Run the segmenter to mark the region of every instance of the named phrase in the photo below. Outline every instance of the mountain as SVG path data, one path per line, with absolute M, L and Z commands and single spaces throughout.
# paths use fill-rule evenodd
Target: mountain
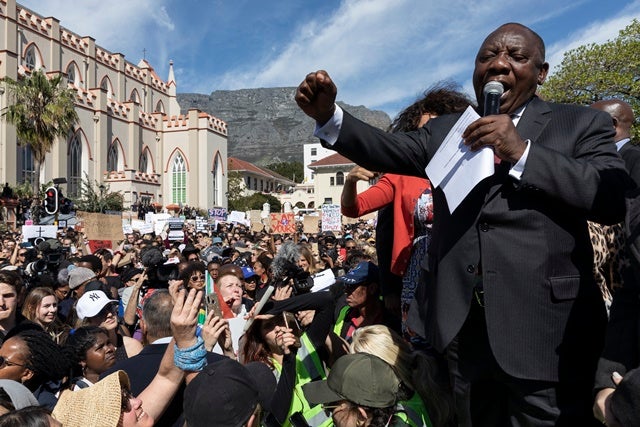
M 319 141 L 313 136 L 315 122 L 303 113 L 295 103 L 294 96 L 296 88 L 289 87 L 269 88 L 213 91 L 210 95 L 185 93 L 176 95 L 183 113 L 192 108 L 197 108 L 225 121 L 228 127 L 228 155 L 234 157 L 264 166 L 279 161 L 303 161 L 302 144 Z M 351 106 L 338 102 L 340 106 L 356 117 L 374 126 L 385 129 L 390 125 L 390 118 L 385 112 L 370 110 L 363 106 Z

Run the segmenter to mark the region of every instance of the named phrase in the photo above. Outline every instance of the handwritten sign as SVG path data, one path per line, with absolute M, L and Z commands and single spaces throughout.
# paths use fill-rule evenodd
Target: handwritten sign
M 295 224 L 294 213 L 270 213 L 270 225 L 271 233 L 285 234 L 290 233 L 295 233 L 296 229 Z
M 123 240 L 122 219 L 120 215 L 108 215 L 100 213 L 78 212 L 77 215 L 82 221 L 84 231 L 87 236 L 88 240 Z
M 259 210 L 251 210 L 249 213 L 249 217 L 251 225 L 251 230 L 255 232 L 262 232 L 264 228 L 264 225 L 262 221 L 261 211 Z
M 208 210 L 209 218 L 214 220 L 221 221 L 225 221 L 227 216 L 227 210 L 224 208 L 209 208 Z
M 322 206 L 322 231 L 341 231 L 342 226 L 341 221 L 341 214 L 339 205 L 330 205 L 326 204 Z
M 246 216 L 245 212 L 237 211 L 231 211 L 228 216 L 228 221 L 231 222 L 244 223 Z

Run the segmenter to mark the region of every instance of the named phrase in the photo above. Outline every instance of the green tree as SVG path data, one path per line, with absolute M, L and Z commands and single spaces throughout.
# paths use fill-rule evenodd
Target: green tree
M 304 177 L 304 170 L 302 162 L 294 161 L 289 162 L 283 162 L 273 163 L 266 166 L 266 168 L 283 176 L 297 183 L 301 183 Z
M 50 152 L 56 137 L 66 137 L 78 121 L 78 116 L 75 110 L 75 96 L 73 91 L 65 87 L 66 85 L 61 73 L 49 79 L 41 70 L 33 72 L 30 77 L 21 78 L 16 81 L 9 78 L 5 78 L 11 102 L 5 113 L 8 122 L 14 125 L 16 129 L 18 144 L 30 146 L 33 154 L 35 167 L 35 177 L 32 183 L 33 192 L 37 194 L 40 186 L 40 174 L 41 166 L 44 162 L 46 154 Z
M 269 194 L 255 193 L 250 196 L 242 197 L 233 200 L 229 199 L 228 204 L 229 210 L 243 211 L 254 210 L 262 210 L 263 204 L 265 203 L 269 203 L 271 212 L 280 212 L 281 208 L 281 202 L 275 197 Z
M 588 44 L 566 52 L 561 64 L 557 67 L 539 92 L 541 97 L 548 101 L 588 105 L 598 100 L 614 98 L 622 99 L 630 104 L 635 112 L 636 122 L 632 131 L 636 139 L 640 134 L 640 21 L 634 19 L 631 24 L 619 32 L 617 37 L 602 44 Z
M 233 203 L 237 200 L 243 197 L 244 188 L 242 175 L 236 171 L 231 171 L 228 173 L 227 186 L 227 191 L 226 193 L 229 205 Z
M 86 174 L 81 183 L 80 197 L 76 199 L 72 199 L 77 210 L 88 212 L 123 211 L 123 195 L 119 192 L 111 192 L 108 185 L 101 184 L 97 181 L 91 182 Z

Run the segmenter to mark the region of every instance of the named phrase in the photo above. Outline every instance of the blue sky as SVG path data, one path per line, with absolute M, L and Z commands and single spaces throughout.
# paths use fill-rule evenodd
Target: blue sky
M 97 44 L 110 51 L 123 53 L 128 61 L 137 64 L 146 50 L 146 57 L 161 77 L 167 78 L 169 60 L 173 60 L 179 92 L 209 93 L 215 90 L 266 87 L 297 86 L 307 73 L 319 69 L 326 69 L 338 85 L 338 99 L 350 104 L 383 110 L 392 116 L 416 99 L 422 91 L 442 79 L 459 83 L 467 93 L 472 93 L 470 81 L 475 53 L 484 37 L 503 22 L 520 22 L 531 27 L 541 35 L 547 44 L 547 59 L 552 68 L 560 63 L 566 50 L 591 42 L 601 43 L 614 37 L 635 18 L 640 19 L 640 0 L 574 0 L 566 2 L 555 0 L 341 0 L 310 1 L 306 0 L 32 0 L 17 1 L 41 15 L 57 17 L 63 26 L 76 33 L 94 37 Z

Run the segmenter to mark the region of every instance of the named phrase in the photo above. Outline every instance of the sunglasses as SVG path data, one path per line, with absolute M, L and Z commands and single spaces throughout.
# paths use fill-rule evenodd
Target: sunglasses
M 205 280 L 205 276 L 203 275 L 195 275 L 190 277 L 190 281 L 195 282 L 201 282 Z
M 121 412 L 124 413 L 131 411 L 132 408 L 129 400 L 133 398 L 133 396 L 130 390 L 122 388 L 121 391 Z
M 5 357 L 1 356 L 0 357 L 0 369 L 4 368 L 5 367 L 18 366 L 22 367 L 27 368 L 28 366 L 24 364 L 20 364 L 13 362 L 8 361 Z
M 335 409 L 342 406 L 344 402 L 330 402 L 332 403 L 322 404 L 321 403 L 321 407 L 325 413 L 326 417 L 330 417 Z
M 26 256 L 27 254 L 27 252 L 20 252 L 19 251 L 18 256 Z
M 101 310 L 96 316 L 105 317 L 109 314 L 115 314 L 117 310 L 117 306 L 112 303 L 108 303 L 110 304 L 105 305 Z

